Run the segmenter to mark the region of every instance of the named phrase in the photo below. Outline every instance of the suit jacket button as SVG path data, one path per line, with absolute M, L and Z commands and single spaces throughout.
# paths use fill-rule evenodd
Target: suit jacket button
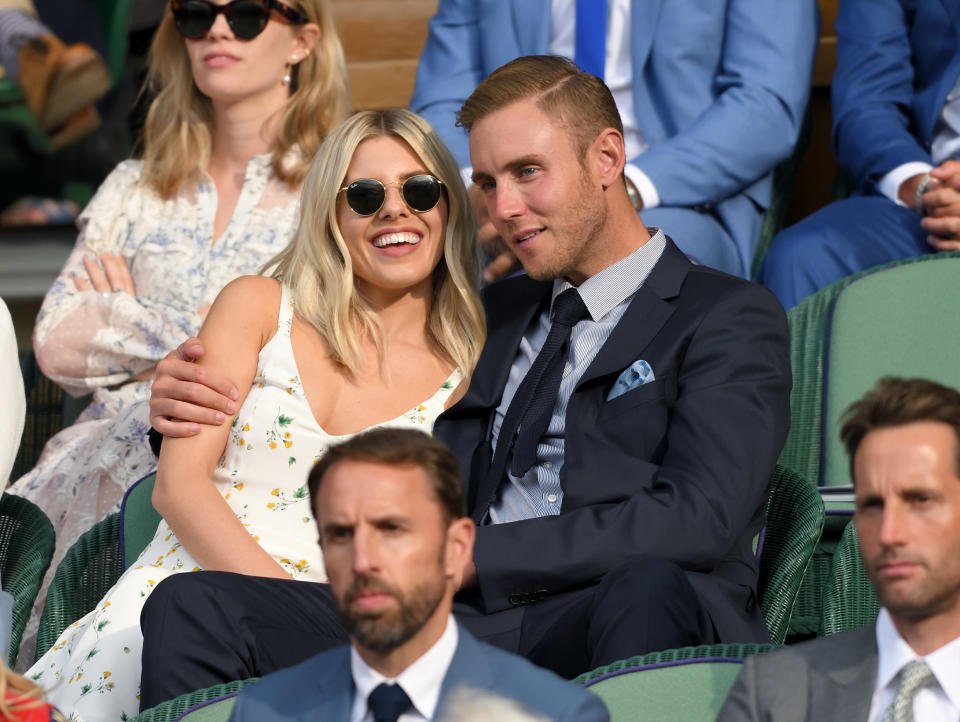
M 511 594 L 508 599 L 509 603 L 514 606 L 518 606 L 522 603 L 518 600 L 518 595 L 516 594 Z
M 541 601 L 545 599 L 549 594 L 548 590 L 542 588 L 536 592 L 536 601 Z

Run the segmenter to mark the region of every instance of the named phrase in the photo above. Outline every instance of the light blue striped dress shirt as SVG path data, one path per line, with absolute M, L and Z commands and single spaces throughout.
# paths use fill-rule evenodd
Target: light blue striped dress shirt
M 564 496 L 559 479 L 564 457 L 564 430 L 567 405 L 574 388 L 620 320 L 636 291 L 640 288 L 659 259 L 665 247 L 665 237 L 662 230 L 651 228 L 651 239 L 630 255 L 586 280 L 577 288 L 590 316 L 572 328 L 570 351 L 565 365 L 558 395 L 547 430 L 538 443 L 536 464 L 521 478 L 508 474 L 508 483 L 503 486 L 489 510 L 486 522 L 494 524 L 559 514 Z M 548 309 L 536 317 L 522 339 L 508 378 L 500 405 L 496 410 L 492 430 L 492 443 L 495 450 L 504 417 L 518 387 L 545 342 L 551 326 L 551 315 Z M 554 283 L 551 303 L 563 291 L 574 286 L 559 278 Z

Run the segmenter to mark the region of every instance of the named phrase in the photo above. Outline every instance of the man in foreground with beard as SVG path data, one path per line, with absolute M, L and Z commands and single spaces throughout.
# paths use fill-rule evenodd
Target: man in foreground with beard
M 332 592 L 339 615 L 349 635 L 351 645 L 330 650 L 267 677 L 239 695 L 231 720 L 265 722 L 311 718 L 365 722 L 409 722 L 456 715 L 444 709 L 443 700 L 452 689 L 464 687 L 486 690 L 519 701 L 537 713 L 556 720 L 609 720 L 601 699 L 520 658 L 479 642 L 455 621 L 451 613 L 453 596 L 472 557 L 475 528 L 465 512 L 458 462 L 443 444 L 416 430 L 380 429 L 359 435 L 329 450 L 310 474 L 308 485 Z

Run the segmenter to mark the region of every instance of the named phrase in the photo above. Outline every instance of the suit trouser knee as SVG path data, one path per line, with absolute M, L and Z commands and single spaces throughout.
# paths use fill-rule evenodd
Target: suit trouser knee
M 197 572 L 173 575 L 159 584 L 147 600 L 141 615 L 141 625 L 144 635 L 141 709 L 146 709 L 173 697 L 217 684 L 264 675 L 297 663 L 321 651 L 347 642 L 347 636 L 337 617 L 328 585 L 248 576 L 221 572 Z
M 683 570 L 671 562 L 653 559 L 639 559 L 612 570 L 594 587 L 555 595 L 526 609 L 521 636 L 521 653 L 535 662 L 569 678 L 594 668 L 633 656 L 663 649 L 714 642 L 716 638 L 712 623 Z

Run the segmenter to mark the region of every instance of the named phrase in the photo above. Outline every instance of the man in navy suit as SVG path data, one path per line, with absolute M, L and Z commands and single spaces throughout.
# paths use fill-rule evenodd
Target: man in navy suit
M 803 121 L 817 40 L 817 4 L 813 0 L 481 0 L 440 0 L 419 64 L 411 109 L 425 116 L 464 167 L 470 165 L 466 134 L 454 124 L 456 112 L 477 86 L 496 68 L 520 56 L 550 53 L 571 58 L 611 86 L 624 125 L 627 154 L 626 176 L 636 190 L 635 201 L 648 225 L 662 227 L 682 249 L 703 264 L 749 278 L 765 209 L 771 204 L 773 167 L 791 154 Z M 581 39 L 595 50 L 595 58 L 581 48 Z
M 654 650 L 717 641 L 761 641 L 767 637 L 757 598 L 757 566 L 751 543 L 761 526 L 769 479 L 788 429 L 790 378 L 786 317 L 773 296 L 762 287 L 689 262 L 660 229 L 646 228 L 630 202 L 622 175 L 626 155 L 618 114 L 608 87 L 563 58 L 539 56 L 515 60 L 491 75 L 466 102 L 460 119 L 470 129 L 473 175 L 494 224 L 523 263 L 528 275 L 491 285 L 485 291 L 488 338 L 464 398 L 439 418 L 434 431 L 457 455 L 467 487 L 468 510 L 478 527 L 472 562 L 465 571 L 455 610 L 459 620 L 478 636 L 569 677 L 619 659 Z M 188 676 L 208 683 L 261 673 L 248 651 L 232 650 L 232 658 L 248 660 L 220 680 L 208 677 L 209 662 L 171 661 L 172 642 L 153 633 L 153 615 L 190 615 L 200 594 L 223 595 L 223 604 L 240 609 L 250 587 L 212 592 L 203 573 L 158 586 L 144 612 L 144 665 L 191 670 Z M 193 407 L 197 376 L 194 366 L 172 356 L 160 363 L 151 403 L 154 426 L 166 434 L 187 431 L 169 418 L 175 407 L 192 422 L 215 423 L 215 410 Z M 276 582 L 294 593 L 313 594 L 311 584 Z M 228 399 L 217 395 L 210 405 L 224 410 Z M 543 361 L 553 350 L 561 355 L 555 365 Z M 183 355 L 194 355 L 199 345 L 190 340 Z M 154 673 L 145 688 L 169 677 Z M 224 385 L 208 377 L 205 383 L 224 392 Z M 283 604 L 311 608 L 285 596 Z M 563 320 L 572 302 L 578 313 Z
M 443 712 L 448 693 L 460 687 L 487 690 L 518 701 L 553 720 L 606 722 L 609 718 L 601 699 L 518 657 L 480 643 L 452 619 L 451 607 L 464 565 L 470 560 L 475 525 L 466 517 L 457 461 L 443 444 L 416 430 L 380 429 L 364 433 L 330 449 L 311 472 L 308 484 L 326 567 L 339 614 L 350 636 L 350 644 L 312 657 L 298 666 L 277 672 L 241 692 L 230 719 L 236 722 L 277 722 L 310 719 L 391 722 L 435 719 Z M 447 718 L 456 719 L 456 711 L 448 708 Z
M 824 208 L 776 236 L 758 275 L 788 309 L 815 291 L 849 274 L 891 261 L 937 251 L 960 250 L 960 5 L 952 0 L 846 0 L 840 4 L 835 25 L 838 39 L 836 71 L 832 80 L 833 142 L 837 160 L 857 182 L 854 195 Z

